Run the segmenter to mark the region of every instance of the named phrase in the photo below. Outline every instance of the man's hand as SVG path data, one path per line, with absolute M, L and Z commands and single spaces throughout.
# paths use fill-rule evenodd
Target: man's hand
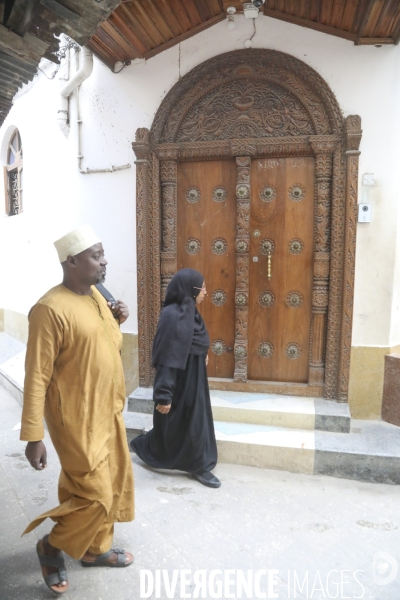
M 163 414 L 168 414 L 170 410 L 171 406 L 171 404 L 167 405 L 157 404 L 156 406 L 156 410 Z
M 114 316 L 114 317 L 118 318 L 120 324 L 124 323 L 128 318 L 129 316 L 129 311 L 127 305 L 120 300 L 117 300 L 116 304 L 112 305 L 111 301 L 107 303 Z
M 37 441 L 35 442 L 28 442 L 25 451 L 25 455 L 28 460 L 33 468 L 37 470 L 41 470 L 45 468 L 47 464 L 47 453 L 46 448 L 43 441 Z

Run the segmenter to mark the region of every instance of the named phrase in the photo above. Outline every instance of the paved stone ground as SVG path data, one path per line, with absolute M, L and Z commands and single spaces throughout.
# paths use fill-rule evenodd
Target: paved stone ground
M 126 569 L 83 569 L 78 562 L 67 558 L 70 582 L 67 600 L 138 600 L 142 598 L 195 598 L 195 582 L 204 576 L 208 587 L 197 598 L 239 598 L 235 591 L 242 573 L 253 587 L 252 591 L 243 590 L 241 598 L 363 598 L 371 600 L 398 600 L 400 596 L 400 575 L 394 577 L 400 557 L 400 486 L 373 484 L 327 477 L 302 475 L 219 463 L 215 471 L 222 481 L 220 490 L 206 489 L 186 474 L 158 472 L 148 469 L 132 454 L 136 483 L 136 519 L 132 523 L 116 525 L 115 546 L 129 548 L 135 555 L 135 564 Z M 19 432 L 12 429 L 20 420 L 20 405 L 0 387 L 0 499 L 0 600 L 44 600 L 53 596 L 42 580 L 35 551 L 36 539 L 49 530 L 51 523 L 46 522 L 34 532 L 21 538 L 21 532 L 34 516 L 57 504 L 56 491 L 59 465 L 51 443 L 47 440 L 49 465 L 44 472 L 34 472 L 24 457 L 24 443 L 19 441 Z M 163 583 L 151 595 L 147 584 L 151 575 L 155 581 L 160 570 L 167 570 L 167 584 L 172 582 L 174 570 L 188 569 L 188 573 L 177 572 L 179 585 L 170 594 Z M 214 570 L 221 570 L 232 584 L 217 588 L 222 575 Z M 272 582 L 274 569 L 276 585 L 268 592 L 267 579 L 266 570 Z M 181 590 L 180 584 L 186 577 L 190 583 Z M 140 589 L 141 572 L 146 585 Z

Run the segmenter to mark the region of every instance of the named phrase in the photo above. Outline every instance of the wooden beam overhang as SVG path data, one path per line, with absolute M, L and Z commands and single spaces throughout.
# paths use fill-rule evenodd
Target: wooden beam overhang
M 0 126 L 11 107 L 11 100 L 22 84 L 31 81 L 37 71 L 40 60 L 44 57 L 58 64 L 57 53 L 59 42 L 56 36 L 63 32 L 68 35 L 81 45 L 86 44 L 98 28 L 119 5 L 120 0 L 87 0 L 83 2 L 79 0 L 0 0 Z

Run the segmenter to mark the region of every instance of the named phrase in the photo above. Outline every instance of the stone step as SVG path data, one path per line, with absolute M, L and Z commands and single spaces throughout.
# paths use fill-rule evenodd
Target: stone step
M 351 415 L 347 404 L 318 398 L 296 397 L 262 393 L 252 393 L 211 390 L 210 394 L 214 420 L 232 422 L 282 427 L 347 433 L 350 429 Z M 143 413 L 152 413 L 153 409 L 152 394 L 152 388 L 137 388 L 128 398 L 128 410 Z
M 400 484 L 400 427 L 382 422 L 352 420 L 350 432 L 346 433 L 290 428 L 257 424 L 218 421 L 214 422 L 220 463 L 228 463 L 300 473 L 331 476 L 356 480 L 392 484 Z M 152 427 L 152 417 L 148 414 L 127 412 L 125 416 L 129 440 Z
M 210 391 L 214 420 L 232 422 L 300 429 L 330 431 L 346 433 L 350 431 L 350 422 L 351 418 L 348 405 L 319 398 L 313 398 L 282 396 L 268 394 L 219 391 Z
M 381 483 L 400 484 L 400 428 L 385 422 L 352 420 L 350 432 L 346 434 L 333 432 L 302 430 L 268 426 L 243 424 L 228 422 L 215 422 L 215 428 L 219 454 L 219 461 L 223 462 L 303 473 L 325 475 L 351 479 Z

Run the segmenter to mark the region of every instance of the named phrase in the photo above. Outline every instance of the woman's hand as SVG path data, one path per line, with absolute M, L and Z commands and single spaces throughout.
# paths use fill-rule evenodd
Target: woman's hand
M 166 405 L 157 404 L 156 406 L 156 410 L 163 414 L 168 414 L 170 410 L 172 404 Z
M 209 360 L 208 353 L 205 360 L 205 364 L 207 367 Z

